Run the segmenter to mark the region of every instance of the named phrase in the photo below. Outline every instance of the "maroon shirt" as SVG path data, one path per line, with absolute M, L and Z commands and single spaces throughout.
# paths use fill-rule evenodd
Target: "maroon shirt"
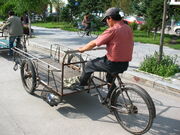
M 131 28 L 126 24 L 125 25 L 123 21 L 119 21 L 119 22 L 114 25 L 114 26 L 109 28 L 102 33 L 95 41 L 96 42 L 96 46 L 100 46 L 105 44 L 106 46 L 107 53 L 106 55 L 108 59 L 109 60 L 113 62 L 127 62 L 132 60 L 133 46 L 134 46 L 133 35 Z

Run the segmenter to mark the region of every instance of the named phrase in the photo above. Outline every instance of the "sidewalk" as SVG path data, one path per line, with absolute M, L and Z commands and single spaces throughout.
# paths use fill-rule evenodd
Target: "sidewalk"
M 150 44 L 135 43 L 133 55 L 133 59 L 130 63 L 130 68 L 123 75 L 124 78 L 129 79 L 132 81 L 147 85 L 153 88 L 157 88 L 164 91 L 169 93 L 169 92 L 176 95 L 177 93 L 180 94 L 180 74 L 177 74 L 176 76 L 166 79 L 163 78 L 155 75 L 153 75 L 138 71 L 137 69 L 142 61 L 143 61 L 145 56 L 154 54 L 155 51 L 159 52 L 159 46 Z M 67 46 L 67 47 L 75 49 L 79 47 L 84 45 L 90 41 L 94 39 L 93 38 L 87 37 L 79 37 L 77 33 L 75 32 L 71 32 L 65 31 L 58 29 L 50 29 L 38 27 L 33 27 L 34 31 L 34 34 L 36 38 L 29 39 L 30 41 L 30 45 L 33 45 L 45 48 L 50 48 L 51 43 L 52 44 L 57 44 Z M 165 54 L 168 55 L 173 56 L 177 56 L 177 64 L 180 65 L 180 50 L 176 50 L 166 47 L 163 48 Z M 105 51 L 100 52 L 102 53 L 98 53 L 98 56 L 103 56 L 105 53 Z M 97 57 L 97 54 L 90 54 L 92 55 L 96 55 Z

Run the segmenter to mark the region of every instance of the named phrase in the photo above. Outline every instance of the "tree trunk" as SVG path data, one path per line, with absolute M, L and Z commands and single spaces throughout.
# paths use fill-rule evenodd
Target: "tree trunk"
M 164 0 L 164 4 L 163 15 L 162 27 L 161 32 L 160 42 L 159 55 L 159 64 L 161 62 L 163 53 L 163 47 L 164 35 L 165 25 L 166 21 L 165 23 L 166 19 L 167 5 L 167 0 Z
M 157 34 L 157 28 L 155 28 L 154 33 L 153 40 L 156 40 Z
M 29 24 L 28 22 L 29 33 L 29 37 L 32 37 L 31 26 L 31 16 L 29 12 L 28 13 L 28 20 Z
M 150 29 L 148 29 L 147 32 L 147 37 L 151 36 L 150 35 Z

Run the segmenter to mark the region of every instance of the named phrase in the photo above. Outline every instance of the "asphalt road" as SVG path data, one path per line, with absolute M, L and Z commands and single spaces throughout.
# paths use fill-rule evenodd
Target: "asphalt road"
M 63 135 L 127 135 L 131 135 L 123 129 L 116 121 L 115 117 L 104 107 L 99 103 L 97 97 L 91 97 L 88 93 L 84 93 L 68 96 L 65 98 L 65 102 L 62 104 L 60 104 L 56 107 L 51 107 L 45 102 L 37 96 L 32 96 L 26 92 L 22 85 L 19 71 L 13 71 L 13 64 L 12 59 L 0 54 L 0 135 Z M 148 87 L 143 86 L 141 87 L 145 88 L 152 97 L 156 107 L 157 112 L 157 116 L 150 131 L 145 135 L 180 135 L 180 118 L 179 114 L 180 110 L 180 99 L 175 96 L 169 95 Z

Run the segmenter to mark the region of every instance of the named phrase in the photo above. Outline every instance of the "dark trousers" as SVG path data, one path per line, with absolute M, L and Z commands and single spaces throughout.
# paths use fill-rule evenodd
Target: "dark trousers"
M 108 60 L 106 56 L 98 58 L 97 58 L 91 61 L 87 62 L 87 63 L 83 72 L 81 75 L 80 80 L 80 85 L 84 86 L 88 84 L 87 83 L 92 73 L 96 71 L 103 72 L 107 72 L 106 78 L 108 83 L 112 83 L 113 79 L 112 73 L 113 74 L 122 73 L 127 70 L 129 63 L 130 62 L 112 62 Z
M 10 48 L 9 53 L 12 57 L 13 53 L 13 52 L 11 48 L 13 48 L 14 41 L 16 40 L 16 46 L 18 46 L 20 44 L 21 38 L 20 36 L 10 36 L 9 39 L 9 50 Z

